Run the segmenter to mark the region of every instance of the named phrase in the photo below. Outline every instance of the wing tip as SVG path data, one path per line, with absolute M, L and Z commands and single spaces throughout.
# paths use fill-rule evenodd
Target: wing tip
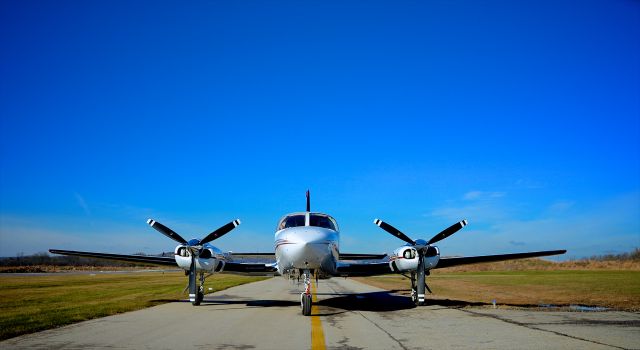
M 150 218 L 146 221 L 148 225 L 152 226 L 154 225 L 156 221 L 152 219 L 151 220 Z
M 374 224 L 378 226 L 381 226 L 382 221 L 380 219 L 376 218 L 375 220 L 374 218 Z
M 240 219 L 237 219 L 233 221 L 234 227 L 236 227 L 240 225 L 241 223 Z

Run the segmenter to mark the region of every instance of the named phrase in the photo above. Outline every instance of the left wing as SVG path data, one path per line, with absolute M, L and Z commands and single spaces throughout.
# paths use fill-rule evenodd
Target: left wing
M 555 250 L 551 251 L 544 251 L 520 253 L 479 256 L 467 257 L 441 257 L 438 263 L 434 268 L 443 268 L 461 265 L 478 263 L 502 261 L 507 260 L 520 259 L 544 256 L 557 255 L 566 253 L 566 250 Z
M 230 273 L 247 275 L 260 276 L 269 276 L 278 275 L 278 271 L 275 262 L 274 264 L 254 263 L 245 263 L 229 262 L 225 262 L 224 269 L 220 272 L 225 273 Z
M 158 265 L 178 267 L 174 258 L 172 257 L 153 256 L 133 255 L 127 255 L 103 253 L 88 252 L 78 251 L 62 250 L 50 249 L 49 252 L 55 254 L 75 256 L 86 257 L 110 260 L 143 263 Z

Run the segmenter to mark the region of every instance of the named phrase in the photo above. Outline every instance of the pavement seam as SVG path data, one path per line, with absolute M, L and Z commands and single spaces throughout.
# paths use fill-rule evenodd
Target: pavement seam
M 466 310 L 459 308 L 451 308 L 456 309 L 466 313 L 472 314 L 477 316 L 493 318 L 504 322 L 516 325 L 530 329 L 539 331 L 546 332 L 578 340 L 596 344 L 610 347 L 620 349 L 627 350 L 627 348 L 617 346 L 579 337 L 570 335 L 555 331 L 536 327 L 531 324 L 524 323 L 508 319 L 495 315 L 487 314 L 476 312 L 470 310 Z
M 397 343 L 403 350 L 408 350 L 408 348 L 403 345 L 399 340 L 394 337 L 388 332 L 383 328 L 373 321 L 364 315 L 362 312 L 358 311 L 350 311 L 357 314 L 358 314 L 384 333 L 391 339 Z M 329 284 L 326 285 L 335 293 L 342 293 L 340 292 L 339 292 Z

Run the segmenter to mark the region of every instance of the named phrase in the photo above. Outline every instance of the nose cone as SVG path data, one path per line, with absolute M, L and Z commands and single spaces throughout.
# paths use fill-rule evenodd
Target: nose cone
M 292 267 L 299 268 L 320 268 L 323 262 L 331 258 L 331 248 L 330 246 L 335 239 L 335 231 L 317 227 L 308 227 L 291 228 L 284 238 L 290 243 L 283 246 L 283 252 L 286 256 L 287 260 L 291 262 Z

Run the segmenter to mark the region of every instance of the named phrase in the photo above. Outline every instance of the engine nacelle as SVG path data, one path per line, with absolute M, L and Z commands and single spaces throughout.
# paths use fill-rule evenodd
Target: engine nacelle
M 416 271 L 418 267 L 418 254 L 416 249 L 412 246 L 404 246 L 395 250 L 390 258 L 390 262 L 389 263 L 392 271 L 397 272 Z M 439 249 L 435 246 L 428 246 L 427 251 L 424 257 L 425 261 L 425 269 L 428 270 L 435 267 L 439 261 L 439 255 L 440 257 Z
M 196 270 L 204 270 L 209 272 L 213 272 L 218 266 L 218 260 L 216 257 L 216 252 L 209 248 L 205 248 L 200 252 L 200 256 L 195 259 Z M 174 254 L 175 259 L 178 266 L 186 271 L 190 271 L 191 259 L 191 254 L 189 250 L 184 246 L 181 245 L 176 247 Z M 221 269 L 225 266 L 220 266 L 219 269 Z

